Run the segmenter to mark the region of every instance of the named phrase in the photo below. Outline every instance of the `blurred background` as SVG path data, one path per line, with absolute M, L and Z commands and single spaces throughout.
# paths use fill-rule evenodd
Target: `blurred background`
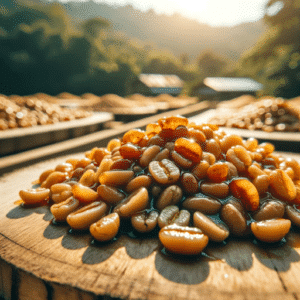
M 196 1 L 182 0 L 139 1 L 133 0 L 105 1 L 93 0 L 87 1 L 1 0 L 0 8 L 0 93 L 7 95 L 27 95 L 41 92 L 51 95 L 67 92 L 77 95 L 88 93 L 99 95 L 111 93 L 121 96 L 126 96 L 144 92 L 136 83 L 140 74 L 168 74 L 177 75 L 184 83 L 180 93 L 184 95 L 195 96 L 205 77 L 249 77 L 263 85 L 260 94 L 289 98 L 299 96 L 300 66 L 299 38 L 300 34 L 300 0 L 248 0 L 214 1 L 200 0 Z

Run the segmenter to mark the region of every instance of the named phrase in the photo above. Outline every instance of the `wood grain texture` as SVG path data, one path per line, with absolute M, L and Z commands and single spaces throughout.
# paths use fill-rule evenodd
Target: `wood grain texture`
M 156 239 L 133 239 L 127 236 L 121 236 L 115 242 L 104 245 L 93 244 L 91 236 L 87 233 L 76 234 L 70 233 L 67 225 L 54 226 L 51 222 L 52 216 L 48 207 L 24 208 L 14 203 L 19 199 L 18 190 L 30 187 L 32 181 L 37 179 L 42 171 L 65 161 L 67 157 L 59 157 L 2 175 L 0 182 L 0 297 L 7 299 L 49 299 L 53 300 L 64 299 L 86 300 L 107 299 L 189 299 L 226 299 L 230 300 L 251 299 L 299 299 L 300 291 L 299 283 L 300 265 L 300 236 L 298 232 L 290 232 L 284 245 L 267 247 L 253 243 L 248 240 L 231 240 L 225 245 L 209 245 L 204 254 L 196 260 L 184 259 L 175 259 L 164 254 L 160 242 Z M 83 153 L 72 156 L 82 157 Z

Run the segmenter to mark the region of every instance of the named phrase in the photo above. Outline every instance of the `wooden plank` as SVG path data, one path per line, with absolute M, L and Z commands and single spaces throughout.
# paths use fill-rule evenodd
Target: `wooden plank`
M 0 300 L 1 298 L 8 299 L 11 297 L 12 277 L 12 266 L 4 261 L 0 259 Z
M 39 147 L 55 143 L 77 137 L 102 129 L 106 122 L 113 120 L 113 114 L 104 112 L 102 113 L 95 113 L 89 117 L 70 121 L 60 122 L 54 124 L 34 126 L 33 127 L 12 129 L 0 131 L 0 157 L 6 155 L 28 150 Z
M 7 174 L 0 179 L 0 187 L 2 195 L 0 199 L 0 269 L 1 273 L 0 294 L 10 299 L 12 283 L 18 290 L 18 299 L 38 299 L 61 299 L 62 295 L 68 299 L 82 299 L 93 300 L 100 296 L 104 299 L 189 299 L 297 299 L 300 290 L 298 282 L 300 271 L 300 235 L 294 231 L 288 236 L 286 244 L 278 248 L 264 248 L 246 240 L 231 240 L 225 245 L 210 245 L 203 256 L 195 261 L 175 259 L 162 253 L 162 247 L 157 239 L 140 240 L 122 236 L 116 242 L 103 246 L 93 245 L 89 234 L 70 234 L 67 225 L 55 226 L 50 222 L 52 217 L 47 206 L 27 209 L 14 204 L 18 197 L 18 191 L 29 186 L 39 175 L 42 171 L 64 161 L 68 156 L 45 161 Z M 10 264 L 14 265 L 17 275 L 12 276 Z M 30 289 L 30 284 L 36 287 L 37 294 Z M 10 280 L 17 277 L 18 285 Z M 76 156 L 82 157 L 82 153 Z
M 260 130 L 254 130 L 240 129 L 234 128 L 220 127 L 223 131 L 229 134 L 239 135 L 244 138 L 249 138 L 254 137 L 260 142 L 268 142 L 272 143 L 277 151 L 284 151 L 298 153 L 300 152 L 300 132 L 267 132 Z M 219 112 L 214 109 L 211 109 L 190 118 L 190 121 L 197 123 L 206 123 Z M 224 112 L 226 115 L 226 110 Z
M 183 115 L 187 117 L 194 115 L 209 108 L 209 102 L 201 102 L 184 108 L 164 113 L 137 121 L 121 125 L 123 126 L 113 129 L 105 130 L 80 137 L 75 138 L 48 146 L 38 148 L 21 153 L 0 158 L 0 175 L 13 170 L 14 169 L 29 165 L 36 162 L 55 157 L 59 155 L 63 155 L 82 152 L 82 151 L 86 151 L 96 146 L 106 146 L 110 139 L 119 137 L 129 130 L 135 128 L 145 128 L 147 124 L 156 122 L 160 118 L 166 116 L 179 115 Z

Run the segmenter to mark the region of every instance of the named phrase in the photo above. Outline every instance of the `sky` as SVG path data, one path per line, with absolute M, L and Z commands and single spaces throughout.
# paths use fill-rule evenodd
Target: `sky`
M 131 4 L 135 7 L 143 11 L 146 11 L 152 8 L 158 13 L 172 14 L 177 12 L 184 16 L 197 20 L 202 23 L 206 23 L 212 26 L 231 26 L 246 22 L 256 21 L 263 17 L 264 13 L 264 8 L 268 0 L 93 0 L 96 2 L 104 2 L 109 4 L 122 5 Z M 60 0 L 63 2 L 70 1 L 68 0 Z M 79 1 L 86 1 L 84 0 L 76 0 Z

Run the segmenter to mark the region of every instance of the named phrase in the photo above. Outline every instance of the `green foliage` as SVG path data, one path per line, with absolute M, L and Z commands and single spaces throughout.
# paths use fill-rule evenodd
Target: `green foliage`
M 61 4 L 56 3 L 44 4 L 25 4 L 19 0 L 15 0 L 15 10 L 0 10 L 0 67 L 2 71 L 0 77 L 0 92 L 7 95 L 14 94 L 25 95 L 42 92 L 54 95 L 65 91 L 79 95 L 88 92 L 100 95 L 108 93 L 114 93 L 123 96 L 135 93 L 133 83 L 141 72 L 149 73 L 175 74 L 188 83 L 184 91 L 189 89 L 189 83 L 199 77 L 199 69 L 196 64 L 190 62 L 188 54 L 184 53 L 178 57 L 166 50 L 158 50 L 154 46 L 146 45 L 138 40 L 126 36 L 112 29 L 111 25 L 106 19 L 99 17 L 91 18 L 87 20 L 79 21 L 72 18 Z
M 54 3 L 46 5 L 20 5 L 18 9 L 9 13 L 0 14 L 0 66 L 2 71 L 0 78 L 0 89 L 2 94 L 17 94 L 24 95 L 39 92 L 43 92 L 53 95 L 66 91 L 76 94 L 81 94 L 87 92 L 92 92 L 97 94 L 116 93 L 123 95 L 133 92 L 130 89 L 131 83 L 141 69 L 141 63 L 144 59 L 143 54 L 139 47 L 122 38 L 112 38 L 109 21 L 99 18 L 88 20 L 77 26 L 76 22 L 68 15 L 62 5 Z
M 264 18 L 269 27 L 265 34 L 259 40 L 253 48 L 243 54 L 236 68 L 236 74 L 242 76 L 249 76 L 259 81 L 265 85 L 264 92 L 266 94 L 288 98 L 294 97 L 300 95 L 300 42 L 299 38 L 300 34 L 300 0 L 290 0 L 280 1 L 270 0 L 268 3 L 266 13 Z M 268 13 L 271 6 L 282 4 L 282 8 L 275 14 Z
M 221 74 L 222 70 L 227 66 L 228 60 L 220 55 L 216 54 L 213 50 L 209 49 L 207 49 L 200 54 L 197 59 L 197 63 L 200 69 L 205 75 L 207 77 L 217 76 Z

